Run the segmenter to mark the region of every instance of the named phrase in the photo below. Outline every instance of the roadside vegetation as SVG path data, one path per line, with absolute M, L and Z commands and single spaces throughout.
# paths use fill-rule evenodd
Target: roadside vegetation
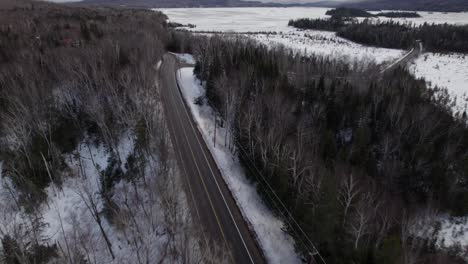
M 276 193 L 328 263 L 462 263 L 458 256 L 464 250 L 440 251 L 434 246 L 434 236 L 437 232 L 436 219 L 439 211 L 455 216 L 467 214 L 468 182 L 468 133 L 466 113 L 454 116 L 450 109 L 450 100 L 437 91 L 428 89 L 424 80 L 417 80 L 405 70 L 400 68 L 381 76 L 370 67 L 351 66 L 331 59 L 312 56 L 292 55 L 287 49 L 267 47 L 242 38 L 230 38 L 226 36 L 196 37 L 179 33 L 172 48 L 195 54 L 197 61 L 195 72 L 206 88 L 206 97 L 224 121 L 219 125 L 227 127 L 233 135 L 237 153 L 266 203 L 289 223 L 294 222 L 272 197 Z M 313 249 L 295 225 L 289 225 L 288 230 L 295 239 L 298 250 L 306 257 Z
M 12 264 L 27 263 L 224 263 L 229 250 L 221 248 L 203 236 L 200 223 L 191 216 L 181 183 L 178 167 L 173 156 L 160 99 L 155 66 L 165 52 L 170 39 L 164 14 L 147 10 L 74 8 L 34 1 L 3 1 L 0 5 L 0 256 L 0 263 Z

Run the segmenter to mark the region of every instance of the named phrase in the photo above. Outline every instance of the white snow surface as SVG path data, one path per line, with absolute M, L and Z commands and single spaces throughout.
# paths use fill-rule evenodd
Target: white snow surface
M 452 99 L 456 101 L 453 107 L 454 112 L 458 112 L 462 113 L 468 110 L 468 56 L 464 54 L 460 54 L 454 53 L 450 54 L 424 53 L 411 64 L 410 71 L 418 78 L 423 78 L 428 82 L 428 86 L 432 88 L 436 87 L 446 88 Z
M 98 211 L 102 214 L 103 202 L 101 195 L 100 173 L 108 166 L 111 154 L 108 149 L 101 144 L 97 144 L 91 139 L 85 139 L 79 145 L 75 151 L 64 157 L 70 170 L 64 174 L 64 181 L 60 187 L 53 184 L 46 188 L 47 202 L 42 204 L 39 212 L 42 216 L 43 227 L 40 232 L 41 241 L 50 244 L 56 243 L 65 251 L 75 252 L 80 251 L 85 259 L 91 263 L 135 263 L 136 259 L 140 258 L 151 260 L 156 260 L 160 258 L 167 240 L 165 233 L 165 228 L 161 222 L 164 218 L 163 211 L 157 198 L 146 197 L 147 192 L 142 190 L 146 185 L 155 186 L 151 183 L 157 179 L 152 175 L 147 177 L 144 184 L 137 181 L 135 186 L 129 182 L 122 180 L 113 187 L 112 200 L 122 207 L 118 217 L 124 219 L 128 218 L 127 210 L 122 205 L 129 203 L 132 207 L 136 195 L 139 202 L 143 203 L 147 210 L 151 215 L 151 222 L 147 224 L 148 219 L 137 209 L 132 212 L 136 212 L 134 222 L 128 221 L 125 227 L 109 223 L 106 217 L 101 217 L 103 228 L 108 237 L 111 244 L 115 259 L 111 257 L 103 235 L 88 207 L 92 200 L 96 203 Z M 27 228 L 31 225 L 26 213 L 15 204 L 16 190 L 8 177 L 0 178 L 0 234 L 9 234 L 22 243 L 31 241 L 31 235 Z M 123 165 L 121 169 L 125 170 L 125 165 L 129 155 L 133 153 L 135 136 L 129 130 L 121 136 L 117 149 Z M 145 242 L 136 247 L 134 243 L 136 234 L 136 239 L 141 239 Z M 135 195 L 134 188 L 140 188 L 140 193 Z M 152 188 L 150 192 L 158 193 L 156 189 Z M 2 165 L 0 160 L 0 174 Z M 158 164 L 152 164 L 153 168 Z
M 127 239 L 115 226 L 111 225 L 105 217 L 101 217 L 103 227 L 111 242 L 114 253 L 116 257 L 112 260 L 108 251 L 105 241 L 99 228 L 86 205 L 94 199 L 100 212 L 103 208 L 103 200 L 101 196 L 101 185 L 99 180 L 101 171 L 106 169 L 111 154 L 102 144 L 96 145 L 85 140 L 79 144 L 77 150 L 66 158 L 72 176 L 67 177 L 60 189 L 52 183 L 46 190 L 48 201 L 42 207 L 43 221 L 47 224 L 42 234 L 50 241 L 57 241 L 63 248 L 67 245 L 72 247 L 75 242 L 72 235 L 75 230 L 80 230 L 84 233 L 91 244 L 85 245 L 91 253 L 87 257 L 94 263 L 129 263 L 136 259 L 136 251 L 132 248 Z M 129 131 L 122 136 L 118 146 L 118 153 L 123 163 L 122 168 L 125 172 L 124 166 L 129 155 L 134 151 L 134 138 Z M 154 237 L 154 253 L 156 258 L 158 251 L 158 242 L 165 237 Z M 117 190 L 128 183 L 121 181 L 115 188 Z M 120 191 L 115 191 L 116 196 L 120 195 Z M 144 233 L 149 234 L 151 238 L 151 233 Z
M 170 53 L 176 56 L 178 60 L 179 60 L 184 63 L 188 64 L 192 64 L 192 65 L 196 63 L 195 60 L 192 55 L 188 54 L 174 53 Z
M 358 61 L 365 63 L 374 62 L 378 64 L 391 62 L 396 60 L 403 56 L 406 51 L 395 49 L 377 48 L 358 44 L 353 42 L 336 36 L 334 32 L 308 30 L 302 31 L 298 30 L 280 34 L 261 34 L 247 35 L 260 42 L 270 46 L 281 45 L 306 55 L 315 55 L 329 57 L 351 63 Z
M 434 242 L 434 246 L 440 250 L 450 252 L 458 255 L 467 261 L 468 261 L 468 216 L 460 217 L 453 217 L 446 214 L 430 215 L 428 218 L 424 217 L 421 218 L 413 224 L 412 228 L 415 235 Z
M 441 225 L 440 230 L 437 235 L 436 245 L 441 248 L 448 248 L 458 246 L 465 252 L 467 251 L 468 243 L 468 217 L 446 217 L 439 220 Z
M 214 112 L 212 108 L 205 104 L 201 106 L 195 104 L 195 99 L 205 95 L 205 90 L 193 73 L 193 68 L 189 67 L 180 69 L 177 75 L 179 83 L 186 101 L 189 106 L 201 132 L 224 178 L 235 197 L 237 203 L 247 221 L 250 223 L 257 235 L 257 239 L 265 254 L 269 263 L 301 263 L 294 249 L 294 240 L 287 234 L 283 231 L 284 223 L 272 214 L 272 213 L 261 200 L 254 185 L 246 179 L 245 173 L 237 157 L 226 146 L 225 138 L 224 136 L 226 132 L 224 128 L 217 128 L 216 147 L 213 143 L 214 123 Z
M 292 28 L 288 27 L 288 21 L 291 19 L 306 18 L 304 17 L 315 18 L 322 18 L 329 17 L 324 13 L 331 8 L 314 8 L 293 7 L 289 8 L 181 8 L 155 9 L 161 11 L 168 16 L 170 21 L 186 24 L 192 24 L 196 25 L 195 31 L 211 31 L 234 32 L 286 31 L 290 31 Z

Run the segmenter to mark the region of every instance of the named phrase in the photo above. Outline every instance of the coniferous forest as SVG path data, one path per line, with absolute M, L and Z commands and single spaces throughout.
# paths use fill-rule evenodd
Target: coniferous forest
M 188 40 L 181 35 L 178 44 L 172 45 L 179 50 L 193 52 L 197 59 L 195 74 L 206 84 L 206 96 L 235 136 L 237 152 L 253 181 L 258 183 L 258 190 L 274 210 L 275 204 L 270 203 L 271 191 L 256 175 L 261 173 L 291 211 L 309 237 L 313 238 L 328 263 L 408 263 L 412 258 L 425 262 L 436 259 L 442 261 L 437 263 L 457 263 L 457 257 L 435 252 L 430 238 L 415 237 L 412 231 L 416 224 L 432 218 L 438 209 L 457 215 L 465 215 L 468 211 L 468 132 L 466 113 L 453 117 L 447 96 L 435 96 L 435 91 L 427 88 L 424 80 L 417 80 L 405 70 L 400 68 L 381 76 L 370 68 L 357 72 L 357 68 L 325 58 L 294 56 L 282 48 L 269 48 L 244 39 L 232 39 L 227 41 L 215 36 L 206 39 Z M 296 245 L 306 256 L 310 249 L 292 225 L 288 231 L 296 238 Z
M 419 26 L 414 26 L 393 21 L 383 22 L 374 22 L 370 20 L 364 20 L 363 22 L 347 21 L 339 17 L 333 17 L 329 19 L 301 19 L 289 21 L 289 25 L 301 29 L 309 29 L 333 31 L 337 32 L 337 35 L 344 38 L 361 44 L 385 48 L 408 49 L 414 46 L 417 40 L 422 41 L 425 50 L 433 52 L 451 52 L 468 53 L 468 26 L 463 26 L 444 24 L 439 25 L 426 23 Z

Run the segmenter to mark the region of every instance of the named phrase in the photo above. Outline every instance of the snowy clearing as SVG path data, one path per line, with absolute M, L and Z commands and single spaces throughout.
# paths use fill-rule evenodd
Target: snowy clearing
M 454 53 L 452 54 L 424 53 L 411 64 L 410 71 L 418 78 L 424 78 L 428 83 L 429 87 L 433 88 L 436 87 L 447 88 L 449 94 L 456 102 L 453 108 L 455 112 L 461 112 L 468 110 L 468 60 L 467 55 Z
M 257 34 L 249 36 L 269 46 L 282 45 L 293 50 L 300 52 L 307 55 L 315 55 L 334 58 L 350 63 L 357 61 L 363 62 L 367 64 L 367 62 L 374 62 L 378 64 L 394 61 L 404 55 L 405 51 L 401 50 L 370 47 L 361 45 L 342 38 L 336 37 L 335 33 L 331 32 L 306 30 L 307 31 L 298 31 L 281 34 Z
M 213 145 L 214 123 L 214 111 L 205 103 L 201 106 L 195 104 L 195 100 L 205 94 L 204 89 L 193 73 L 193 67 L 179 69 L 177 76 L 179 83 L 186 101 L 210 150 L 214 157 L 223 176 L 235 198 L 244 216 L 250 223 L 257 235 L 257 238 L 266 256 L 269 263 L 301 263 L 294 249 L 294 240 L 287 234 L 283 230 L 284 225 L 282 221 L 275 217 L 263 203 L 257 192 L 255 187 L 252 183 L 248 181 L 238 159 L 229 149 L 226 145 L 225 136 L 226 130 L 223 128 L 217 128 L 216 146 Z

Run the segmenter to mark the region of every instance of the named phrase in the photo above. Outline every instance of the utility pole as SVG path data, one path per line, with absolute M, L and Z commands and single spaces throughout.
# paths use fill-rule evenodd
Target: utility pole
M 215 149 L 216 147 L 216 122 L 217 124 L 216 120 L 217 122 L 216 117 L 216 112 L 214 115 L 214 137 L 213 142 Z

